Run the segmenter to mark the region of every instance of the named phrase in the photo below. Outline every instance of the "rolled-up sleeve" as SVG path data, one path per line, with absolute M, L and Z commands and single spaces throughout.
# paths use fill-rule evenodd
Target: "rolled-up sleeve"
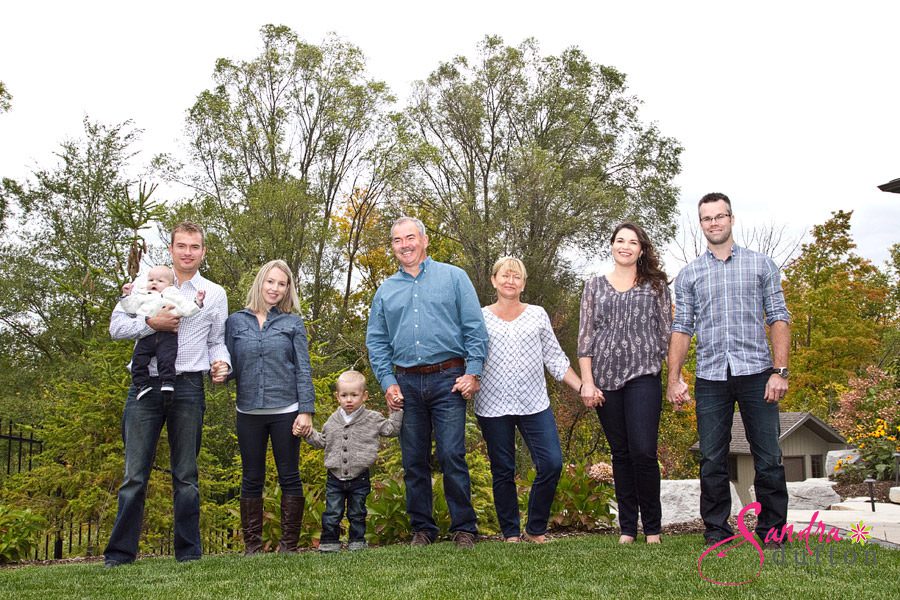
M 227 297 L 223 290 L 221 296 L 216 297 L 214 301 L 209 303 L 208 310 L 211 311 L 210 325 L 207 337 L 207 345 L 210 365 L 218 360 L 223 361 L 231 367 L 231 357 L 228 349 L 225 343 L 225 324 L 228 316 L 227 311 Z
M 790 314 L 787 308 L 782 287 L 780 271 L 771 258 L 767 258 L 766 263 L 766 272 L 763 284 L 763 297 L 764 309 L 766 316 L 766 323 L 770 326 L 778 321 L 783 321 L 790 324 Z
M 694 333 L 695 305 L 695 301 L 691 279 L 688 275 L 687 269 L 683 269 L 676 278 L 674 286 L 675 296 L 675 314 L 672 326 L 672 332 L 677 332 L 685 334 L 692 337 Z
M 469 278 L 464 275 L 457 278 L 456 286 L 460 321 L 464 347 L 466 352 L 466 374 L 481 376 L 484 362 L 487 356 L 488 340 L 488 335 L 483 316 L 476 292 Z
M 383 301 L 379 292 L 376 292 L 372 302 L 367 326 L 366 343 L 370 363 L 372 370 L 384 391 L 392 385 L 398 384 L 392 369 L 393 361 L 393 352 L 383 306 Z

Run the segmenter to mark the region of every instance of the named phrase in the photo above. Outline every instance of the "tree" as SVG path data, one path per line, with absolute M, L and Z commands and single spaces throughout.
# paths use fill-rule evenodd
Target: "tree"
M 107 317 L 125 277 L 132 236 L 122 221 L 132 208 L 126 204 L 128 182 L 123 172 L 133 155 L 130 148 L 137 136 L 129 122 L 108 126 L 84 118 L 84 139 L 64 141 L 57 155 L 61 162 L 55 168 L 35 170 L 32 181 L 21 183 L 4 178 L 0 195 L 20 208 L 16 230 L 7 236 L 0 247 L 0 328 L 15 335 L 14 348 L 21 348 L 25 354 L 36 352 L 48 359 L 57 359 L 79 349 L 84 341 L 105 329 Z
M 4 82 L 0 81 L 0 114 L 7 112 L 11 109 L 11 104 L 12 96 L 8 90 Z
M 463 261 L 483 302 L 491 296 L 490 267 L 498 256 L 511 253 L 523 259 L 529 271 L 528 300 L 551 306 L 560 290 L 574 283 L 566 251 L 597 255 L 608 251 L 607 235 L 616 221 L 628 218 L 641 222 L 660 244 L 673 235 L 677 193 L 672 181 L 680 168 L 681 147 L 675 139 L 663 136 L 655 125 L 644 126 L 637 117 L 639 101 L 626 93 L 625 75 L 614 69 L 591 62 L 578 48 L 570 48 L 558 56 L 541 56 L 536 42 L 528 39 L 517 47 L 506 46 L 500 37 L 487 36 L 479 46 L 475 60 L 460 56 L 440 65 L 428 78 L 416 83 L 402 138 L 411 165 L 399 190 L 398 203 L 414 206 L 430 217 L 424 220 L 435 232 L 459 244 L 465 253 Z
M 840 385 L 846 384 L 850 377 L 862 374 L 864 368 L 877 361 L 885 322 L 885 303 L 889 290 L 885 276 L 867 260 L 854 253 L 855 244 L 850 236 L 850 220 L 853 212 L 835 211 L 827 222 L 812 228 L 812 241 L 802 246 L 801 255 L 785 269 L 785 297 L 792 316 L 792 387 L 786 406 L 794 409 L 811 410 L 824 419 L 833 411 Z
M 217 87 L 202 92 L 189 112 L 188 125 L 192 161 L 198 169 L 186 179 L 173 170 L 175 178 L 188 184 L 195 190 L 198 207 L 195 211 L 221 243 L 230 260 L 220 273 L 227 288 L 238 284 L 240 273 L 256 269 L 261 263 L 274 258 L 284 258 L 305 284 L 313 321 L 321 317 L 342 269 L 339 248 L 334 244 L 333 217 L 340 204 L 362 189 L 377 197 L 384 185 L 385 152 L 389 153 L 393 131 L 388 125 L 387 107 L 393 100 L 385 84 L 367 77 L 364 56 L 358 48 L 331 35 L 320 46 L 302 41 L 288 27 L 267 25 L 261 29 L 262 52 L 250 61 L 218 59 L 213 75 Z

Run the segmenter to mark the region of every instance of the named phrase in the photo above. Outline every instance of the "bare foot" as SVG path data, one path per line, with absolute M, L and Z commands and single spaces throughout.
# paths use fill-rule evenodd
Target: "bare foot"
M 635 537 L 622 534 L 624 535 L 620 535 L 619 542 L 619 544 L 630 544 L 634 542 L 635 541 Z
M 661 538 L 659 534 L 655 534 L 657 535 L 647 535 L 646 538 L 646 543 L 651 544 L 661 544 Z
M 520 541 L 520 537 L 518 536 L 512 536 L 505 538 L 504 542 L 511 543 L 519 543 Z
M 525 541 L 538 544 L 542 544 L 547 542 L 545 535 L 537 535 L 537 536 L 529 534 L 526 532 L 524 536 Z

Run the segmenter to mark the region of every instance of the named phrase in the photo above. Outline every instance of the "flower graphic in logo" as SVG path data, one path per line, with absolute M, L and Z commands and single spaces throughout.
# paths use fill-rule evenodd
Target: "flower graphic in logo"
M 861 521 L 850 528 L 850 536 L 852 543 L 857 543 L 861 545 L 865 544 L 871 535 L 871 527 L 866 525 Z

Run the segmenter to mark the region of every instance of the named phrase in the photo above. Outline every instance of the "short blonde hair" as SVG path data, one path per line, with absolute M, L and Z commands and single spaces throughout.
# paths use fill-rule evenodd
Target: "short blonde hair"
M 366 378 L 361 372 L 354 370 L 347 370 L 340 374 L 335 383 L 335 391 L 339 392 L 342 385 L 346 386 L 359 385 L 365 392 L 366 382 Z
M 175 275 L 173 269 L 167 265 L 157 264 L 152 267 L 148 272 L 148 278 L 152 271 L 159 269 L 165 271 L 169 282 L 174 285 L 175 279 Z
M 525 265 L 520 259 L 510 256 L 505 256 L 500 258 L 494 263 L 491 274 L 494 278 L 501 270 L 505 268 L 515 273 L 518 273 L 522 278 L 523 282 L 527 280 L 527 271 Z
M 268 311 L 268 304 L 263 300 L 262 286 L 271 270 L 277 268 L 286 274 L 288 282 L 286 294 L 278 304 L 277 308 L 285 313 L 295 312 L 299 313 L 300 308 L 298 295 L 293 275 L 286 262 L 280 259 L 276 259 L 267 263 L 260 268 L 248 293 L 245 307 L 257 313 L 264 313 Z

